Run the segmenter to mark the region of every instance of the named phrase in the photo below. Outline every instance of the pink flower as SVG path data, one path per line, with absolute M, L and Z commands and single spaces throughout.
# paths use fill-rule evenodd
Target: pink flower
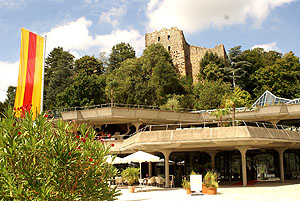
M 18 134 L 19 135 L 23 134 L 19 131 Z
M 43 115 L 45 116 L 43 117 L 48 118 L 48 115 L 46 114 Z
M 78 134 L 76 137 L 78 140 L 80 138 Z
M 114 144 L 111 144 L 111 147 L 114 147 Z
M 71 152 L 69 152 L 69 156 L 71 156 Z
M 81 148 L 82 147 L 78 146 L 75 148 L 81 150 Z
M 92 162 L 94 160 L 91 158 L 89 158 L 89 161 Z
M 82 138 L 81 137 L 81 141 L 85 143 L 86 141 L 86 139 Z
M 111 134 L 108 134 L 108 137 L 111 138 Z

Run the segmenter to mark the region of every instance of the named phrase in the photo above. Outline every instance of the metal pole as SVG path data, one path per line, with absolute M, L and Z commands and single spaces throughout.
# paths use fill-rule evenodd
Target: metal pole
M 142 163 L 140 161 L 140 179 L 142 179 L 142 169 L 141 171 L 142 168 L 142 164 L 141 166 Z
M 43 111 L 43 104 L 44 88 L 44 80 L 45 66 L 46 50 L 46 44 L 47 36 L 45 36 L 44 49 L 44 57 L 43 62 L 42 77 L 42 84 L 41 99 L 41 104 L 40 113 L 44 112 Z

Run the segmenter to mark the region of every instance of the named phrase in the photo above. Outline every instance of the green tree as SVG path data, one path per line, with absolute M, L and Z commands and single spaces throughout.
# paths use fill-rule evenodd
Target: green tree
M 112 102 L 131 104 L 136 104 L 155 105 L 159 106 L 167 102 L 168 96 L 169 95 L 175 94 L 182 90 L 180 83 L 178 74 L 177 74 L 173 65 L 168 51 L 164 49 L 164 47 L 158 44 L 148 46 L 140 58 L 128 59 L 122 62 L 119 68 L 114 70 L 108 77 L 107 82 L 106 93 Z
M 104 71 L 104 67 L 102 61 L 101 61 L 97 59 L 93 56 L 85 56 L 75 61 L 75 64 L 74 69 L 76 73 L 79 73 L 83 72 L 87 74 L 87 75 L 91 75 L 94 74 L 99 75 L 103 73 Z
M 108 68 L 108 72 L 112 72 L 113 70 L 118 69 L 123 61 L 130 58 L 135 58 L 135 51 L 133 47 L 128 43 L 126 43 L 122 42 L 112 47 L 111 53 L 110 53 L 108 61 L 109 61 Z
M 195 84 L 194 91 L 193 91 L 195 98 L 195 109 L 202 110 L 214 109 L 218 108 L 221 104 L 222 98 L 225 93 L 230 93 L 230 84 L 223 82 L 220 80 L 216 81 L 205 81 Z
M 260 48 L 254 48 L 256 49 L 249 50 L 245 50 L 245 51 L 241 53 L 241 60 L 244 61 L 251 63 L 251 65 L 249 65 L 245 66 L 244 71 L 247 76 L 243 77 L 239 79 L 240 84 L 238 85 L 240 86 L 254 96 L 252 97 L 254 98 L 258 98 L 259 96 L 257 92 L 258 91 L 263 87 L 257 81 L 257 77 L 258 71 L 274 64 L 275 64 L 276 60 L 281 58 L 282 54 L 274 51 L 265 52 L 264 49 Z
M 143 53 L 143 65 L 142 67 L 144 72 L 146 73 L 145 78 L 146 80 L 149 79 L 148 86 L 149 90 L 153 91 L 152 95 L 152 105 L 161 105 L 166 103 L 169 94 L 178 94 L 184 90 L 180 84 L 179 76 L 176 71 L 171 58 L 168 51 L 160 44 L 152 44 L 145 49 Z
M 5 99 L 4 103 L 6 106 L 10 106 L 13 107 L 14 105 L 16 94 L 16 87 L 12 86 L 9 86 L 6 92 L 6 94 L 7 98 Z
M 223 80 L 224 76 L 224 71 L 225 63 L 223 59 L 216 54 L 212 52 L 206 52 L 200 63 L 200 70 L 199 77 L 199 81 L 205 80 L 214 81 L 221 79 Z
M 133 104 L 147 104 L 147 99 L 149 88 L 147 88 L 147 84 L 148 80 L 145 80 L 144 73 L 142 69 L 143 58 L 136 58 L 134 59 L 127 59 L 126 61 L 122 62 L 120 68 L 116 70 L 107 77 L 107 81 L 106 94 L 110 99 L 111 103 L 118 102 L 116 103 Z
M 229 62 L 231 64 L 226 67 L 225 68 L 226 74 L 225 72 L 226 78 L 226 80 L 232 80 L 232 84 L 235 89 L 236 86 L 237 85 L 242 88 L 245 87 L 243 80 L 245 80 L 247 73 L 246 75 L 247 69 L 249 69 L 250 68 L 252 64 L 249 62 L 244 60 L 242 56 L 241 46 L 235 46 L 235 47 L 230 49 L 228 52 Z
M 73 81 L 74 56 L 68 52 L 63 50 L 63 48 L 59 47 L 53 49 L 48 56 L 45 61 L 45 68 L 44 97 L 45 97 L 44 101 L 45 109 L 50 109 L 56 106 L 56 95 L 64 91 L 64 89 L 70 85 Z
M 193 109 L 195 104 L 195 97 L 193 92 L 194 90 L 194 86 L 192 77 L 186 76 L 182 77 L 180 77 L 180 84 L 182 87 L 182 91 L 178 91 L 178 94 L 181 94 L 179 101 L 180 105 L 182 108 Z
M 70 107 L 83 106 L 103 104 L 106 103 L 105 89 L 106 83 L 106 77 L 104 74 L 100 75 L 92 74 L 93 75 L 88 75 L 84 72 L 80 72 L 74 79 L 73 83 L 69 86 L 61 93 L 57 95 L 56 100 L 56 106 L 61 107 Z
M 224 104 L 224 108 L 232 109 L 232 118 L 233 126 L 235 126 L 235 118 L 236 108 L 239 107 L 245 106 L 249 107 L 251 100 L 251 96 L 247 91 L 243 90 L 242 90 L 238 87 L 236 87 L 233 92 L 234 93 L 227 93 L 223 96 L 222 101 L 223 106 Z
M 223 116 L 228 115 L 230 113 L 230 109 L 228 108 L 219 108 L 221 109 L 217 109 L 211 113 L 211 114 L 217 118 L 220 122 L 221 126 L 223 126 L 222 119 L 223 121 Z
M 174 94 L 173 96 L 168 99 L 166 104 L 160 106 L 160 109 L 165 110 L 173 111 L 177 111 L 182 108 L 180 105 L 180 101 L 179 101 L 182 97 L 184 95 L 178 95 Z
M 4 117 L 4 113 L 3 115 L 4 112 L 6 107 L 5 104 L 0 101 L 0 118 Z
M 258 84 L 259 88 L 254 89 L 254 93 L 257 97 L 261 95 L 265 90 L 269 90 L 274 94 L 280 97 L 291 98 L 296 98 L 300 97 L 300 67 L 299 58 L 295 56 L 293 52 L 286 53 L 282 58 L 277 58 L 275 62 L 271 65 L 268 65 L 256 71 L 255 78 Z

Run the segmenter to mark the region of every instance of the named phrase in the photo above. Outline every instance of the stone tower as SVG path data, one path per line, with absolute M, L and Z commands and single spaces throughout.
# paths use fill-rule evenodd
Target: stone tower
M 215 53 L 221 57 L 226 61 L 227 57 L 225 49 L 223 44 L 218 45 L 213 48 L 207 48 L 190 45 L 186 42 L 183 31 L 173 26 L 170 30 L 165 28 L 159 31 L 155 31 L 152 33 L 145 33 L 145 47 L 155 43 L 159 43 L 163 45 L 170 53 L 173 63 L 176 68 L 177 72 L 184 76 L 192 76 L 194 81 L 198 81 L 198 76 L 200 69 L 200 62 L 203 57 L 207 51 Z

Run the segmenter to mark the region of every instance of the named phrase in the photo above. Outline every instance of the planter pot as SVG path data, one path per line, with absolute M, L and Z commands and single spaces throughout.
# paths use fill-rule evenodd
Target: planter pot
M 217 188 L 214 188 L 211 187 L 207 188 L 207 194 L 210 195 L 216 195 L 217 193 Z
M 187 194 L 191 194 L 191 189 L 190 188 L 186 188 L 186 190 Z
M 134 193 L 135 191 L 135 186 L 128 186 L 129 192 L 130 193 Z
M 207 189 L 205 185 L 203 183 L 202 186 L 202 192 L 203 194 L 207 194 Z

